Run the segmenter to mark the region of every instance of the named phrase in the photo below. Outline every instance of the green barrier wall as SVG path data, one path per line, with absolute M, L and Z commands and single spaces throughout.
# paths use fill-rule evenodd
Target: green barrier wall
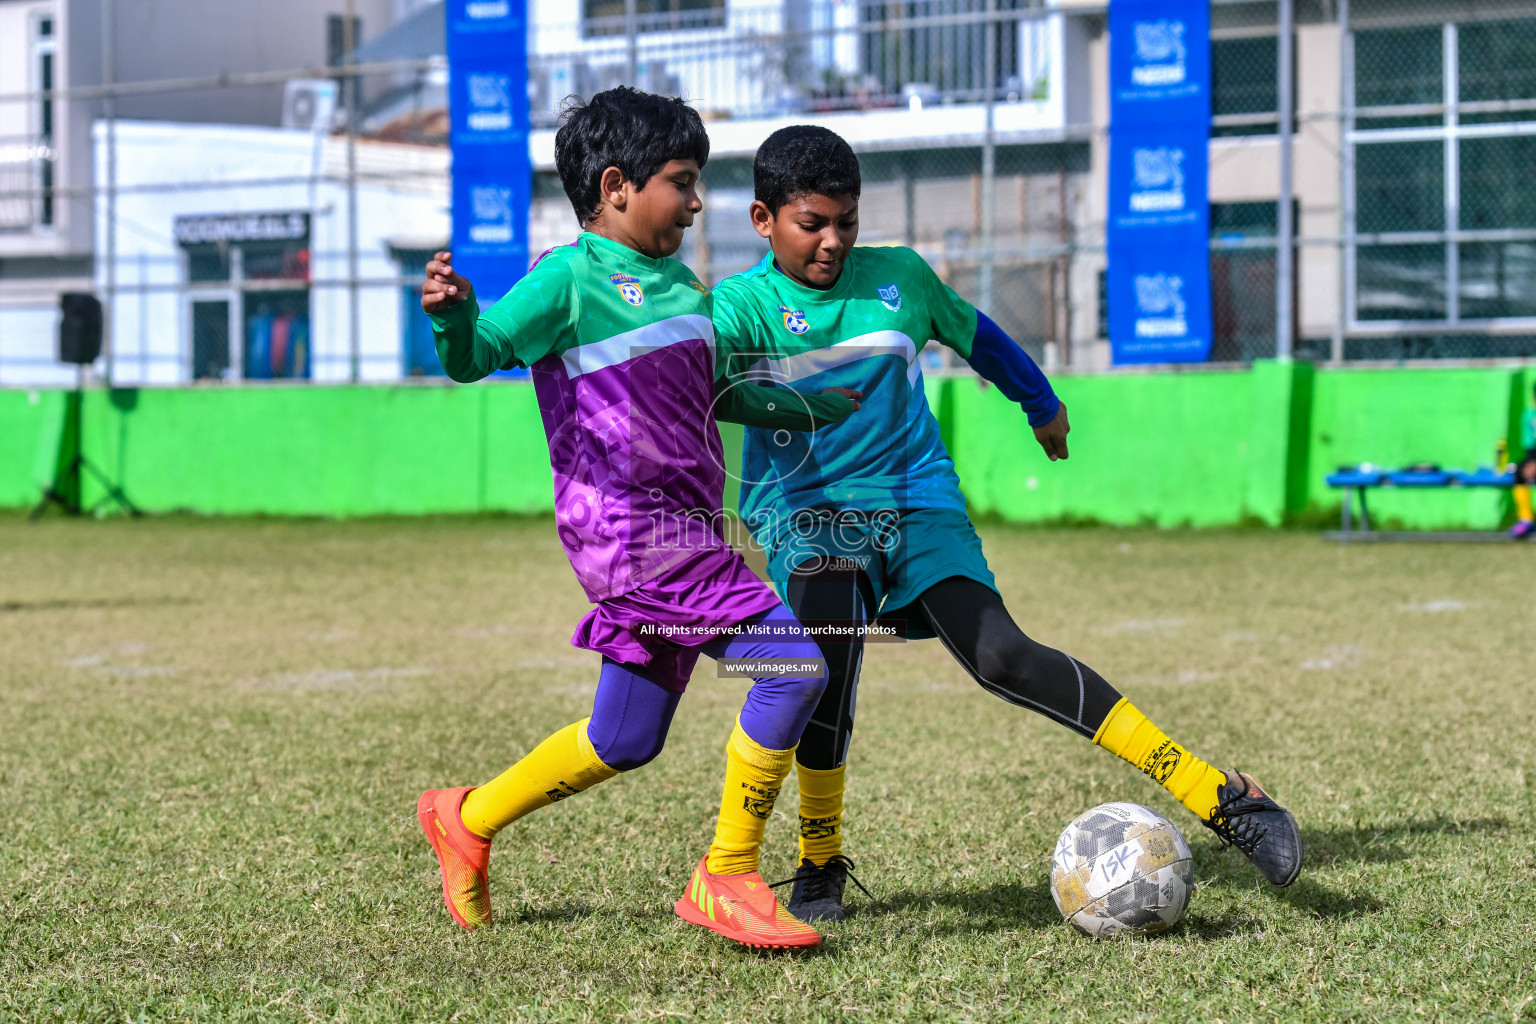
M 40 498 L 43 487 L 54 478 L 64 412 L 64 394 L 56 391 L 18 390 L 0 390 L 0 508 L 34 504 Z
M 1519 439 L 1511 409 L 1526 376 L 1518 369 L 1455 368 L 1451 369 L 1368 369 L 1317 373 L 1309 440 L 1312 462 L 1317 468 L 1309 483 L 1308 499 L 1316 505 L 1337 504 L 1338 497 L 1328 492 L 1323 477 L 1340 466 L 1370 462 L 1395 468 L 1418 462 L 1466 468 L 1494 462 L 1496 441 L 1507 437 L 1517 446 Z M 1368 495 L 1373 518 L 1398 521 L 1410 528 L 1459 528 L 1490 529 L 1500 526 L 1510 506 L 1508 491 L 1491 489 L 1377 490 Z
M 1052 464 L 1044 457 L 1016 407 L 996 390 L 967 377 L 950 380 L 950 447 L 974 512 L 1022 522 L 1092 520 L 1120 524 L 1220 526 L 1250 520 L 1280 524 L 1289 506 L 1299 504 L 1306 452 L 1292 434 L 1292 407 L 1310 384 L 1312 368 L 1264 363 L 1250 370 L 1069 376 L 1056 380 L 1057 392 L 1068 407 L 1071 422 L 1070 459 Z
M 320 388 L 301 386 L 121 390 L 88 394 L 82 430 L 86 452 L 143 510 L 231 514 L 310 514 L 334 516 L 500 511 L 530 513 L 552 508 L 552 487 L 545 440 L 533 389 L 522 384 L 476 387 L 425 386 Z M 88 480 L 86 503 L 101 494 Z
M 1277 525 L 1300 513 L 1336 510 L 1340 499 L 1322 480 L 1340 464 L 1432 462 L 1464 468 L 1491 461 L 1498 438 L 1518 439 L 1517 418 L 1528 403 L 1536 367 L 1329 369 L 1261 362 L 1249 369 L 1061 376 L 1055 383 L 1072 417 L 1071 460 L 1051 464 L 1042 456 L 1019 410 L 994 389 L 971 378 L 929 379 L 926 390 L 975 512 L 1018 522 L 1091 521 L 1121 524 L 1216 526 L 1249 522 Z M 146 511 L 339 516 L 499 511 L 538 514 L 553 506 L 547 451 L 533 388 L 520 382 L 461 386 L 440 385 L 371 387 L 264 386 L 92 391 L 85 396 L 84 451 Z M 64 406 L 63 392 L 0 391 L 0 507 L 30 505 L 55 471 Z M 1509 498 L 1503 491 L 1373 492 L 1373 513 L 1415 527 L 1495 528 L 1508 518 Z M 728 458 L 739 456 L 740 430 L 723 429 Z M 88 481 L 87 503 L 101 495 Z M 725 498 L 734 505 L 734 481 Z

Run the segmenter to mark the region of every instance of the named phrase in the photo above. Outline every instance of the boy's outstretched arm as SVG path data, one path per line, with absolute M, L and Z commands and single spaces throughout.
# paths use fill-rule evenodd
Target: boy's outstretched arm
M 481 318 L 479 308 L 470 282 L 453 270 L 450 252 L 437 252 L 426 268 L 426 279 L 422 286 L 421 308 L 432 318 L 435 347 L 444 370 L 451 379 L 463 383 L 480 380 L 496 370 L 512 366 L 515 360 L 510 338 L 494 324 Z
M 1037 440 L 1051 461 L 1068 458 L 1067 436 L 1070 427 L 1065 406 L 1056 395 L 1047 377 L 1030 356 L 993 321 L 978 309 L 975 335 L 967 361 L 980 376 L 997 386 L 1004 395 L 1022 406 Z
M 841 422 L 860 408 L 861 393 L 843 388 L 828 389 L 821 394 L 802 395 L 787 388 L 762 385 L 750 379 L 744 380 L 722 377 L 716 381 L 715 420 L 755 427 L 796 431 L 812 431 Z

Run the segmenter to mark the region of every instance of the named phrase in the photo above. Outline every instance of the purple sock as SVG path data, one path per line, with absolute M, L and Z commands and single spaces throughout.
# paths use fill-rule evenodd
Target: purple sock
M 631 771 L 648 763 L 660 753 L 681 694 L 666 689 L 648 677 L 643 667 L 618 663 L 604 657 L 588 731 L 589 738 L 599 759 L 605 764 L 620 772 Z
M 753 741 L 770 750 L 785 750 L 796 745 L 819 701 L 826 684 L 827 675 L 820 648 L 788 608 L 781 604 L 744 622 L 736 635 L 720 638 L 703 645 L 703 652 L 715 659 L 794 659 L 819 664 L 820 670 L 813 674 L 785 678 L 775 677 L 757 677 L 744 702 L 740 717 L 742 728 Z

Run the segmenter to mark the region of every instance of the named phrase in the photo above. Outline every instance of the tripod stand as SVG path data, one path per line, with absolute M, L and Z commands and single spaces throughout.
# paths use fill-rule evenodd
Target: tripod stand
M 82 441 L 82 418 L 84 370 L 82 365 L 78 371 L 75 389 L 65 395 L 66 407 L 60 446 L 58 467 L 54 483 L 46 489 L 38 504 L 29 515 L 29 521 L 37 521 L 51 505 L 58 505 L 67 515 L 78 516 L 88 511 L 93 514 L 110 504 L 115 504 L 136 518 L 143 514 L 130 500 L 119 486 L 85 456 Z M 90 473 L 107 493 L 87 510 L 83 504 L 82 470 Z

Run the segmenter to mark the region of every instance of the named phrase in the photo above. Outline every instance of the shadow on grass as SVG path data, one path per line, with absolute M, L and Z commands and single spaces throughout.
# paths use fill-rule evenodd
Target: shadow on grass
M 1501 818 L 1480 818 L 1458 821 L 1443 817 L 1386 824 L 1303 830 L 1307 868 L 1316 868 L 1341 863 L 1379 863 L 1405 860 L 1420 854 L 1409 841 L 1435 836 L 1460 836 L 1502 833 L 1508 829 L 1508 820 Z
M 185 597 L 157 597 L 130 598 L 58 599 L 32 601 L 12 601 L 0 602 L 0 613 L 15 612 L 122 608 L 182 605 L 194 604 L 193 599 Z
M 1226 940 L 1236 935 L 1251 934 L 1264 930 L 1264 924 L 1260 919 L 1247 916 L 1209 917 L 1199 913 L 1190 913 L 1181 924 L 1167 934 L 1171 936 L 1185 935 L 1206 942 L 1214 942 Z
M 1287 904 L 1296 910 L 1319 917 L 1331 919 L 1346 919 L 1383 910 L 1387 906 L 1373 894 L 1346 893 L 1330 887 L 1308 876 L 1304 867 L 1302 876 L 1288 888 L 1280 888 L 1269 885 L 1244 862 L 1223 864 L 1215 869 L 1197 873 L 1209 884 L 1227 889 L 1257 890 L 1264 898 Z
M 1459 821 L 1441 817 L 1432 819 L 1368 826 L 1304 829 L 1305 861 L 1301 878 L 1289 889 L 1267 887 L 1239 851 L 1216 848 L 1196 851 L 1197 877 L 1229 889 L 1259 887 L 1299 909 L 1325 917 L 1346 917 L 1382 909 L 1383 904 L 1371 897 L 1342 896 L 1308 877 L 1311 872 L 1341 864 L 1389 863 L 1422 856 L 1424 851 L 1414 842 L 1431 837 L 1497 834 L 1508 830 L 1508 821 L 1501 818 L 1482 818 Z
M 856 910 L 861 917 L 906 912 L 921 914 L 936 909 L 955 909 L 963 912 L 964 920 L 937 926 L 939 931 L 975 933 L 1053 926 L 1061 923 L 1061 917 L 1055 906 L 1047 883 L 1027 885 L 1014 882 L 993 885 L 978 889 L 926 891 L 903 890 L 885 895 Z
M 1386 909 L 1386 904 L 1371 893 L 1355 894 L 1341 892 L 1303 876 L 1288 888 L 1274 891 L 1275 898 L 1290 905 L 1295 909 L 1321 918 L 1341 920 L 1379 912 Z

